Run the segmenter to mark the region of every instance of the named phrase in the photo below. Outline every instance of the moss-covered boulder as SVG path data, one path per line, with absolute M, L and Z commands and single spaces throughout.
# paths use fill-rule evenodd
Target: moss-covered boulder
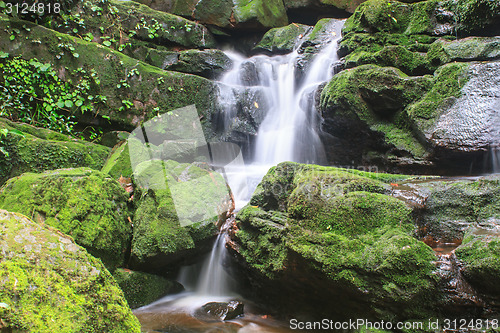
M 274 54 L 277 53 L 288 53 L 294 50 L 312 28 L 310 26 L 293 23 L 285 27 L 271 29 L 265 34 L 260 42 L 256 45 L 254 49 L 260 51 L 267 51 Z
M 85 168 L 61 169 L 53 171 L 47 171 L 40 174 L 26 173 L 7 182 L 0 190 L 0 207 L 24 214 L 32 218 L 37 222 L 51 226 L 73 237 L 78 244 L 84 247 L 93 255 L 101 259 L 110 269 L 124 264 L 132 233 L 131 218 L 132 214 L 127 205 L 128 195 L 118 182 L 97 171 Z
M 2 34 L 0 38 L 0 47 L 6 52 L 26 58 L 37 58 L 43 62 L 50 62 L 64 81 L 78 80 L 78 70 L 95 70 L 99 84 L 93 88 L 93 95 L 104 96 L 94 107 L 94 112 L 98 111 L 100 116 L 107 116 L 114 125 L 127 129 L 135 128 L 142 120 L 146 120 L 164 112 L 189 105 L 195 104 L 200 114 L 204 115 L 202 122 L 207 130 L 207 136 L 210 136 L 212 115 L 218 110 L 216 99 L 218 88 L 216 84 L 206 79 L 197 76 L 165 71 L 126 56 L 119 52 L 107 47 L 47 29 L 29 22 L 0 16 L 0 29 L 14 32 L 17 37 L 11 41 L 8 34 Z M 107 119 L 90 117 L 93 123 L 101 121 L 102 125 L 109 124 Z M 81 122 L 89 122 L 89 116 L 76 115 Z M 35 40 L 41 43 L 31 43 Z
M 38 172 L 65 167 L 89 167 L 93 169 L 100 169 L 103 165 L 110 151 L 108 147 L 103 146 L 80 140 L 46 129 L 39 128 L 26 124 L 12 122 L 4 118 L 0 118 L 0 130 L 6 131 L 5 136 L 0 135 L 0 146 L 1 150 L 0 155 L 0 185 L 4 183 L 7 179 L 20 175 L 25 172 Z
M 167 269 L 174 269 L 177 265 L 191 261 L 209 250 L 213 239 L 218 231 L 217 226 L 228 217 L 228 213 L 233 207 L 226 183 L 223 177 L 209 168 L 203 163 L 194 164 L 180 163 L 174 161 L 150 160 L 137 165 L 134 170 L 134 179 L 141 187 L 142 194 L 136 203 L 137 207 L 134 220 L 134 232 L 130 266 L 137 269 L 165 274 Z
M 298 15 L 300 13 L 308 13 L 309 15 L 313 14 L 319 17 L 325 14 L 335 14 L 339 15 L 339 9 L 351 13 L 365 0 L 284 0 L 285 5 L 288 10 L 293 13 Z
M 118 269 L 113 272 L 113 276 L 122 290 L 127 301 L 130 307 L 134 309 L 151 303 L 166 295 L 176 293 L 182 291 L 183 287 L 178 283 L 160 276 L 126 269 Z
M 129 143 L 125 142 L 121 144 L 114 147 L 112 152 L 109 156 L 101 170 L 102 172 L 111 175 L 114 179 L 118 179 L 121 177 L 127 178 L 131 178 L 133 174 L 130 158 L 129 149 Z
M 488 223 L 470 227 L 466 233 L 462 245 L 455 250 L 455 254 L 460 263 L 461 273 L 469 283 L 487 298 L 500 299 L 500 288 L 496 282 L 500 276 L 500 232 L 497 222 L 498 218 Z
M 0 289 L 0 297 L 2 304 L 0 311 L 2 330 L 21 332 L 136 332 L 140 332 L 140 326 L 137 319 L 132 313 L 120 289 L 110 274 L 98 259 L 91 256 L 82 248 L 75 244 L 71 238 L 56 230 L 39 225 L 19 214 L 0 210 L 0 278 L 2 282 Z
M 203 25 L 172 14 L 154 10 L 144 5 L 134 1 L 127 1 L 109 0 L 101 1 L 89 0 L 80 2 L 74 6 L 63 16 L 57 16 L 46 24 L 49 28 L 77 37 L 111 46 L 117 50 L 121 50 L 134 45 L 136 40 L 166 47 L 210 48 L 215 46 L 215 41 L 211 33 Z
M 435 148 L 437 157 L 442 159 L 449 158 L 460 153 L 483 156 L 496 139 L 490 135 L 498 125 L 497 119 L 499 100 L 497 96 L 500 92 L 500 63 L 495 62 L 487 63 L 453 63 L 440 67 L 434 74 L 435 82 L 433 87 L 419 100 L 407 108 L 408 115 L 413 122 L 417 135 L 426 139 Z
M 441 65 L 455 61 L 490 61 L 500 58 L 500 37 L 469 37 L 463 39 L 453 40 L 439 39 L 432 44 L 427 55 L 428 60 L 432 63 L 437 65 Z
M 360 162 L 371 158 L 368 152 L 372 151 L 375 155 L 386 154 L 384 159 L 395 165 L 414 167 L 425 164 L 426 148 L 412 133 L 404 109 L 411 103 L 417 100 L 431 88 L 433 82 L 431 77 L 410 77 L 395 68 L 364 65 L 337 74 L 332 79 L 323 89 L 321 93 L 321 110 L 324 120 L 323 129 L 344 143 L 343 149 L 347 158 L 354 159 Z M 337 158 L 343 158 L 342 151 L 335 150 L 332 154 L 337 154 Z M 347 161 L 339 160 L 340 164 Z
M 246 0 L 204 0 L 200 1 L 194 0 L 174 0 L 171 10 L 174 14 L 192 18 L 200 21 L 204 23 L 230 29 L 255 29 L 262 30 L 270 28 L 283 26 L 287 24 L 288 20 L 283 2 L 279 0 L 254 0 L 250 1 Z
M 486 224 L 491 220 L 500 220 L 500 184 L 499 177 L 490 176 L 472 180 L 465 180 L 445 181 L 439 180 L 422 182 L 412 186 L 420 197 L 425 199 L 423 205 L 419 211 L 419 223 L 426 236 L 433 242 L 442 243 L 458 242 L 464 237 L 464 233 L 469 227 L 481 224 Z
M 255 291 L 269 302 L 278 303 L 294 314 L 304 311 L 319 318 L 327 314 L 340 318 L 362 316 L 366 318 L 424 318 L 434 306 L 431 299 L 436 296 L 435 278 L 433 274 L 435 256 L 431 248 L 412 236 L 415 228 L 410 217 L 411 211 L 403 202 L 387 195 L 390 191 L 387 182 L 405 177 L 291 163 L 287 162 L 271 169 L 259 185 L 249 204 L 237 214 L 237 223 L 230 247 L 244 268 L 244 272 Z

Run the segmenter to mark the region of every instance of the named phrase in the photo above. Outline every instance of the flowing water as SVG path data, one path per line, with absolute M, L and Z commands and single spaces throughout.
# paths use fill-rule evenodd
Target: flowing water
M 297 81 L 296 66 L 301 57 L 297 50 L 286 55 L 270 56 L 260 55 L 248 58 L 230 51 L 226 53 L 234 63 L 233 69 L 227 73 L 221 81 L 221 92 L 219 101 L 225 110 L 223 120 L 225 129 L 235 127 L 239 97 L 244 93 L 251 96 L 259 96 L 259 100 L 246 99 L 260 112 L 261 121 L 255 142 L 245 162 L 241 153 L 233 151 L 228 154 L 227 150 L 215 149 L 215 161 L 215 169 L 223 173 L 233 193 L 237 210 L 247 203 L 256 187 L 269 168 L 280 162 L 287 161 L 310 163 L 325 163 L 325 154 L 318 134 L 319 116 L 315 108 L 314 94 L 319 84 L 330 79 L 333 74 L 333 65 L 337 63 L 337 42 L 341 35 L 342 20 L 334 21 L 327 32 L 331 40 L 311 60 L 303 77 Z M 204 264 L 197 282 L 193 284 L 190 278 L 198 273 L 196 267 L 186 267 L 181 273 L 179 280 L 189 290 L 181 294 L 167 297 L 147 306 L 134 311 L 146 332 L 290 332 L 288 325 L 273 319 L 249 302 L 245 300 L 245 314 L 242 318 L 226 322 L 208 323 L 196 317 L 195 311 L 207 302 L 241 299 L 234 292 L 231 281 L 223 266 L 227 262 L 225 245 L 227 236 L 226 230 L 232 221 L 227 221 L 222 228 L 211 253 Z M 244 74 L 249 65 L 255 68 L 256 77 L 249 80 Z

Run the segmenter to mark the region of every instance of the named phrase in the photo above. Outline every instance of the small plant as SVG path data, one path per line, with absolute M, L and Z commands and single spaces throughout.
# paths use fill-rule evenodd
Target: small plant
M 76 122 L 72 115 L 76 110 L 84 113 L 93 109 L 93 104 L 92 100 L 96 97 L 99 103 L 99 96 L 92 96 L 89 92 L 100 83 L 94 70 L 88 72 L 81 68 L 74 71 L 72 76 L 78 78 L 73 85 L 60 79 L 50 63 L 42 63 L 35 59 L 25 60 L 19 57 L 12 58 L 5 57 L 0 60 L 0 115 L 16 121 L 20 121 L 47 128 L 64 133 L 74 134 L 74 126 Z

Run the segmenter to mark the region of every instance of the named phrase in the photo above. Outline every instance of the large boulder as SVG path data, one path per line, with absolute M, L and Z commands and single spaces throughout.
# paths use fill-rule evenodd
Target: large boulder
M 7 331 L 66 332 L 140 332 L 140 324 L 129 308 L 122 292 L 111 275 L 98 259 L 91 256 L 82 248 L 75 244 L 73 240 L 59 231 L 36 224 L 23 215 L 0 210 L 0 278 L 2 282 L 0 289 L 0 298 L 2 302 L 0 309 L 0 329 Z
M 142 194 L 136 203 L 137 208 L 135 214 L 130 266 L 140 270 L 165 274 L 167 268 L 172 270 L 182 264 L 190 263 L 200 255 L 209 251 L 213 240 L 218 231 L 217 227 L 226 219 L 233 206 L 226 182 L 221 175 L 213 171 L 205 163 L 180 163 L 170 160 L 148 160 L 137 165 L 134 170 L 134 179 L 140 187 Z
M 7 182 L 0 190 L 0 208 L 6 209 L 23 214 L 32 218 L 37 222 L 56 228 L 62 232 L 71 236 L 75 239 L 76 243 L 84 247 L 93 255 L 101 259 L 111 269 L 124 264 L 127 250 L 130 246 L 132 232 L 131 219 L 132 213 L 128 207 L 128 195 L 118 182 L 97 171 L 85 168 L 61 169 L 53 171 L 47 171 L 40 174 L 26 173 Z
M 46 129 L 38 128 L 27 124 L 19 123 L 15 123 L 0 117 L 0 129 L 5 135 L 0 134 L 0 185 L 10 178 L 20 175 L 25 172 L 38 172 L 65 167 L 88 167 L 94 169 L 100 169 L 103 165 L 109 153 L 109 148 L 81 140 Z
M 435 277 L 433 273 L 435 256 L 431 248 L 412 236 L 415 227 L 410 218 L 411 210 L 401 201 L 387 195 L 391 187 L 386 183 L 405 177 L 291 163 L 287 162 L 272 168 L 260 183 L 249 204 L 237 214 L 237 223 L 231 233 L 230 248 L 242 267 L 244 278 L 251 284 L 253 292 L 267 301 L 278 305 L 295 315 L 305 312 L 312 317 L 322 318 L 327 315 L 332 319 L 362 316 L 366 318 L 426 318 L 434 306 L 430 300 L 436 296 Z
M 285 7 L 282 1 L 278 0 L 255 0 L 251 1 L 245 0 L 204 0 L 200 1 L 196 0 L 173 0 L 172 5 L 169 10 L 173 13 L 179 15 L 192 18 L 203 23 L 229 29 L 251 29 L 264 30 L 270 28 L 283 26 L 287 24 L 288 20 Z M 150 7 L 161 9 L 161 1 L 152 1 Z
M 11 41 L 8 34 L 1 34 L 0 47 L 12 56 L 21 56 L 26 59 L 37 58 L 43 62 L 50 62 L 60 77 L 66 82 L 77 82 L 82 70 L 94 73 L 94 84 L 92 98 L 99 101 L 94 104 L 94 112 L 99 113 L 98 117 L 89 117 L 90 110 L 83 114 L 75 111 L 75 116 L 83 123 L 107 125 L 111 121 L 114 125 L 126 129 L 133 129 L 141 122 L 168 111 L 189 105 L 195 104 L 200 114 L 208 136 L 210 136 L 212 115 L 218 110 L 216 99 L 219 90 L 215 83 L 198 76 L 165 71 L 129 57 L 111 48 L 54 31 L 29 22 L 0 16 L 0 28 L 9 31 L 16 28 L 16 38 Z M 43 43 L 32 43 L 31 40 L 43 41 Z
M 410 77 L 395 68 L 364 65 L 349 70 L 343 71 L 333 77 L 329 83 L 321 90 L 320 108 L 324 121 L 322 129 L 334 138 L 325 137 L 333 143 L 326 146 L 332 148 L 326 152 L 330 155 L 329 160 L 334 163 L 345 164 L 353 160 L 363 164 L 374 163 L 383 167 L 415 168 L 428 167 L 425 158 L 427 154 L 426 148 L 413 134 L 406 119 L 405 108 L 411 103 L 418 99 L 432 87 L 432 77 Z M 378 160 L 382 154 L 382 165 Z
M 435 74 L 435 84 L 422 98 L 408 108 L 408 115 L 413 121 L 417 135 L 424 137 L 435 149 L 436 159 L 451 159 L 454 155 L 465 154 L 482 156 L 486 154 L 497 139 L 492 134 L 499 124 L 500 114 L 500 63 L 496 62 L 489 63 L 451 64 L 440 67 Z

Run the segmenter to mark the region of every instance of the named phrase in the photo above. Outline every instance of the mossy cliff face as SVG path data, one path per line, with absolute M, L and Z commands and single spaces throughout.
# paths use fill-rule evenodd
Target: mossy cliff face
M 2 34 L 0 45 L 4 51 L 14 55 L 20 55 L 24 58 L 37 58 L 42 61 L 52 63 L 54 68 L 59 71 L 61 78 L 66 81 L 74 79 L 71 73 L 80 68 L 87 70 L 94 69 L 100 82 L 93 93 L 107 97 L 103 101 L 95 104 L 95 111 L 99 110 L 99 115 L 108 116 L 113 123 L 124 128 L 132 129 L 142 121 L 152 118 L 158 114 L 189 105 L 196 104 L 199 114 L 204 115 L 203 123 L 209 133 L 211 128 L 210 122 L 212 114 L 217 111 L 216 99 L 218 88 L 215 83 L 197 76 L 165 71 L 128 57 L 119 52 L 107 47 L 53 31 L 31 23 L 0 16 L 0 29 L 10 31 L 17 28 L 19 32 L 14 40 L 9 40 L 9 34 Z M 72 45 L 74 51 L 70 52 L 59 45 Z M 79 114 L 75 114 L 83 122 L 89 120 Z M 101 120 L 103 125 L 109 123 L 105 120 Z M 33 39 L 41 43 L 32 43 Z M 100 121 L 97 117 L 93 122 Z
M 431 248 L 412 236 L 415 228 L 410 218 L 411 210 L 402 202 L 387 195 L 390 187 L 385 181 L 394 181 L 398 176 L 365 173 L 349 170 L 290 163 L 282 163 L 270 170 L 257 189 L 249 204 L 237 214 L 237 224 L 233 232 L 230 248 L 239 259 L 255 292 L 268 301 L 279 304 L 295 314 L 305 311 L 319 317 L 334 314 L 340 318 L 363 316 L 368 318 L 423 318 L 432 312 L 431 298 L 436 296 L 435 279 L 433 275 L 435 256 Z
M 209 251 L 213 239 L 217 233 L 217 225 L 227 218 L 228 211 L 232 209 L 233 205 L 224 179 L 217 173 L 212 171 L 203 164 L 195 164 L 180 163 L 173 161 L 151 160 L 138 164 L 134 171 L 134 180 L 140 185 L 142 193 L 136 204 L 137 208 L 135 213 L 134 226 L 134 231 L 130 266 L 142 270 L 165 273 L 165 269 L 172 269 L 181 264 L 186 263 Z
M 109 153 L 109 148 L 103 146 L 72 138 L 68 136 L 49 130 L 35 127 L 25 124 L 11 122 L 5 118 L 0 118 L 0 129 L 7 129 L 9 132 L 6 137 L 1 139 L 0 145 L 8 154 L 8 156 L 2 154 L 2 158 L 0 161 L 0 185 L 4 183 L 7 179 L 20 175 L 25 172 L 37 172 L 64 167 L 89 167 L 95 169 L 100 169 L 103 165 L 106 158 Z
M 51 226 L 73 237 L 78 244 L 86 248 L 90 253 L 99 258 L 111 269 L 124 264 L 125 254 L 130 245 L 130 241 L 132 234 L 131 219 L 132 215 L 127 205 L 128 195 L 116 181 L 97 171 L 86 168 L 62 169 L 39 174 L 26 173 L 7 182 L 0 190 L 0 207 L 21 213 L 32 218 L 37 222 Z
M 3 329 L 8 331 L 31 332 L 114 332 L 119 333 L 140 332 L 140 325 L 128 306 L 122 292 L 111 275 L 98 259 L 91 256 L 82 248 L 75 244 L 71 238 L 62 234 L 58 231 L 41 226 L 22 215 L 0 210 L 0 278 L 3 282 L 0 287 L 0 298 L 2 302 L 0 314 Z

